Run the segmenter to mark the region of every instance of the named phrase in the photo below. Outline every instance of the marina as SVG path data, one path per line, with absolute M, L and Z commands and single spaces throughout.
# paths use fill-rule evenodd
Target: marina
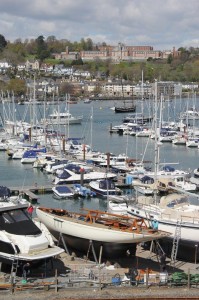
M 138 174 L 135 172 L 135 168 L 143 171 L 146 166 L 149 170 L 153 169 L 154 159 L 154 139 L 146 137 L 142 137 L 126 135 L 110 134 L 109 130 L 110 124 L 115 125 L 122 123 L 123 118 L 122 114 L 115 114 L 111 109 L 113 102 L 109 101 L 93 101 L 85 106 L 83 102 L 78 103 L 70 108 L 72 115 L 83 115 L 82 123 L 70 126 L 52 127 L 53 130 L 61 130 L 61 136 L 76 138 L 84 145 L 89 145 L 91 149 L 95 149 L 96 152 L 86 151 L 84 146 L 79 152 L 75 149 L 69 154 L 63 155 L 63 148 L 61 143 L 61 150 L 56 152 L 63 158 L 70 161 L 75 161 L 87 164 L 89 173 L 92 166 L 95 171 L 104 172 L 104 178 L 106 179 L 107 170 L 110 172 L 114 170 L 115 177 L 115 186 L 122 189 L 122 197 L 129 200 L 137 195 L 133 187 L 132 182 Z M 22 164 L 20 159 L 10 159 L 6 151 L 0 151 L 0 168 L 5 171 L 0 173 L 0 177 L 1 185 L 9 187 L 13 195 L 23 194 L 30 202 L 34 203 L 34 208 L 33 217 L 36 218 L 36 210 L 40 207 L 45 207 L 46 209 L 71 211 L 75 213 L 81 213 L 84 209 L 92 210 L 107 211 L 109 193 L 103 197 L 78 197 L 63 199 L 55 199 L 53 193 L 52 189 L 54 185 L 55 174 L 46 172 L 43 168 L 33 168 L 32 164 Z M 163 165 L 174 165 L 176 169 L 185 170 L 190 176 L 194 176 L 193 172 L 196 168 L 196 165 L 199 148 L 190 148 L 182 146 L 177 146 L 171 143 L 161 143 L 160 160 Z M 126 175 L 124 165 L 110 166 L 108 162 L 109 154 L 128 158 L 128 166 L 125 167 L 133 173 Z M 103 153 L 105 159 L 101 166 L 97 163 L 94 164 L 98 152 Z M 197 247 L 191 258 L 193 268 L 197 266 L 198 256 Z M 80 183 L 88 187 L 87 182 L 83 183 L 85 174 L 79 176 Z M 193 198 L 193 204 L 198 206 L 198 198 Z M 145 248 L 145 259 L 150 251 Z M 137 109 L 141 108 L 141 103 L 137 102 Z M 67 186 L 73 189 L 73 181 Z M 135 251 L 134 261 L 139 255 Z M 25 105 L 16 109 L 23 110 Z M 78 152 L 78 160 L 74 157 Z M 143 165 L 139 165 L 135 165 L 143 161 Z M 54 171 L 59 173 L 61 169 Z M 89 248 L 88 244 L 84 250 Z M 156 265 L 160 266 L 158 260 Z M 183 266 L 187 263 L 183 262 Z M 175 260 L 176 263 L 180 260 Z M 98 245 L 98 252 L 100 248 Z

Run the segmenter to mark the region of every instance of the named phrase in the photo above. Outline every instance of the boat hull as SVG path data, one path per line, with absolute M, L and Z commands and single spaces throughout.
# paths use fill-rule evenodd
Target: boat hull
M 122 244 L 116 243 L 112 243 L 97 241 L 93 241 L 92 239 L 92 244 L 94 248 L 95 253 L 99 258 L 100 248 L 102 245 L 102 256 L 106 258 L 125 256 L 130 254 L 135 257 L 137 244 L 135 243 L 128 243 Z M 91 240 L 64 234 L 63 233 L 64 242 L 65 241 L 67 246 L 71 251 L 75 250 L 80 253 L 85 254 L 87 253 L 90 248 L 89 257 L 92 256 Z M 60 235 L 57 231 L 51 230 L 50 231 L 58 240 Z
M 136 106 L 131 106 L 133 107 L 115 107 L 115 113 L 124 113 L 135 112 L 136 110 Z
M 192 261 L 199 260 L 199 253 L 196 249 L 196 245 L 198 245 L 198 236 L 199 226 L 197 225 L 190 224 L 186 226 L 186 225 L 181 224 L 181 230 L 179 244 L 178 243 L 177 259 Z M 158 229 L 161 230 L 171 233 L 171 235 L 162 239 L 160 243 L 165 253 L 169 256 L 171 255 L 173 244 L 176 228 L 176 222 L 169 222 L 162 220 L 158 220 Z M 151 221 L 152 220 L 145 216 L 143 216 L 144 219 L 150 223 Z M 128 214 L 137 217 L 137 214 L 132 212 L 130 213 L 128 210 Z
M 69 216 L 60 217 L 59 214 L 56 215 L 49 212 L 38 207 L 36 209 L 36 213 L 40 221 L 46 225 L 50 232 L 58 238 L 60 236 L 60 232 L 64 236 L 65 240 L 70 247 L 77 250 L 81 252 L 87 252 L 91 240 L 97 253 L 101 244 L 103 247 L 103 256 L 110 257 L 114 256 L 123 255 L 127 251 L 135 255 L 136 248 L 136 244 L 154 239 L 160 238 L 160 235 L 156 236 L 152 233 L 147 232 L 146 234 L 143 232 L 139 233 L 131 231 L 126 231 L 122 230 L 96 223 L 97 222 L 92 223 L 84 221 L 79 218 L 74 220 L 73 213 Z

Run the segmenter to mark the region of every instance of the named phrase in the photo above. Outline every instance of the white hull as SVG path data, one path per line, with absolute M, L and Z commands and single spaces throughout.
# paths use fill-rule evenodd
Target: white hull
M 47 124 L 52 125 L 50 124 L 57 125 L 66 125 L 70 124 L 68 125 L 75 124 L 81 124 L 83 118 L 81 117 L 77 118 L 71 118 L 69 119 L 67 118 L 59 120 L 60 119 L 47 119 Z
M 27 201 L 14 196 L 9 198 L 8 197 L 8 201 L 2 201 L 1 199 L 0 206 L 1 223 L 0 238 L 0 261 L 7 264 L 11 264 L 16 258 L 19 262 L 24 261 L 28 261 L 32 263 L 38 263 L 38 261 L 43 261 L 47 259 L 61 254 L 64 250 L 59 247 L 55 246 L 53 239 L 49 231 L 45 225 L 40 222 L 31 219 L 27 210 L 29 207 Z
M 87 173 L 83 174 L 83 180 L 84 182 L 88 182 L 92 180 L 102 179 L 111 178 L 115 178 L 116 174 L 110 173 L 106 173 L 108 174 L 101 172 L 89 172 L 91 173 Z M 62 179 L 58 177 L 55 178 L 54 183 L 54 184 L 71 183 L 80 183 L 82 179 L 81 174 L 77 174 L 72 172 L 68 170 L 66 171 L 72 175 L 68 178 Z
M 188 241 L 192 243 L 198 243 L 198 239 L 199 225 L 196 221 L 194 225 L 194 223 L 190 222 L 186 224 L 185 223 L 181 225 L 181 240 Z M 171 234 L 170 238 L 173 239 L 175 234 L 176 226 L 176 219 L 168 219 L 168 216 L 166 216 L 166 212 L 165 214 L 162 214 L 162 218 L 161 219 L 157 217 L 156 219 L 158 220 L 158 229 L 161 230 L 169 232 Z M 147 214 L 145 210 L 141 211 L 140 209 L 139 212 L 139 216 L 142 217 L 147 220 L 151 223 L 151 218 L 147 217 Z M 128 210 L 129 215 L 136 216 L 138 215 L 132 212 L 132 215 L 130 212 L 130 210 Z M 136 210 L 138 211 L 137 207 Z
M 154 189 L 152 189 L 148 187 L 144 186 L 146 187 L 142 186 L 134 186 L 134 189 L 138 192 L 144 195 L 153 195 L 154 193 Z
M 42 211 L 40 208 L 36 208 L 36 213 L 40 221 L 44 223 L 49 230 L 57 231 L 57 232 L 77 238 L 95 241 L 109 243 L 123 244 L 128 243 L 126 244 L 133 243 L 138 243 L 146 241 L 150 241 L 154 239 L 158 239 L 161 238 L 161 234 L 157 232 L 157 235 L 153 233 L 145 232 L 147 233 L 142 232 L 138 233 L 130 232 L 126 232 L 122 230 L 114 228 L 110 228 L 109 226 L 105 226 L 101 224 L 96 223 L 92 223 L 83 221 L 79 219 L 78 220 L 73 218 L 67 217 L 66 216 L 62 217 Z

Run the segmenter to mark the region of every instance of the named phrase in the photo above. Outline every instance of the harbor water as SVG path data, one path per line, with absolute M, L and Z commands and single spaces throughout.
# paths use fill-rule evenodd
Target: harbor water
M 70 105 L 69 110 L 72 115 L 83 115 L 83 120 L 82 124 L 71 125 L 60 128 L 55 128 L 66 134 L 67 137 L 74 138 L 82 138 L 82 143 L 90 144 L 94 150 L 97 150 L 105 153 L 124 154 L 134 159 L 151 162 L 152 167 L 154 163 L 154 140 L 143 137 L 137 137 L 126 135 L 110 134 L 109 130 L 111 125 L 113 126 L 122 124 L 123 118 L 128 114 L 124 113 L 116 113 L 111 108 L 115 105 L 115 101 L 93 101 L 89 103 L 85 103 L 82 101 L 78 103 Z M 0 185 L 10 187 L 17 186 L 21 188 L 29 185 L 40 184 L 40 185 L 51 184 L 53 179 L 52 175 L 48 175 L 36 169 L 33 169 L 31 165 L 23 165 L 20 161 L 9 159 L 6 152 L 0 152 Z M 199 148 L 188 148 L 184 146 L 176 146 L 170 143 L 163 143 L 160 148 L 160 162 L 167 164 L 172 165 L 176 168 L 186 170 L 190 169 L 192 171 L 199 166 L 198 156 L 199 152 Z M 85 199 L 58 200 L 54 199 L 52 193 L 48 194 L 40 193 L 38 203 L 43 206 L 62 208 L 74 211 L 79 211 L 80 209 L 87 208 L 104 210 L 108 209 L 106 200 L 97 198 Z M 183 104 L 185 107 L 185 100 L 178 99 L 168 103 L 164 102 L 165 110 L 164 116 L 165 121 L 170 120 L 180 114 Z M 15 108 L 12 107 L 12 103 L 6 105 L 1 103 L 0 105 L 1 116 L 5 110 L 10 113 L 15 110 L 17 120 L 24 118 L 24 121 L 30 121 L 30 117 L 28 113 L 28 105 L 15 105 Z M 37 115 L 38 121 L 53 110 L 53 105 L 37 105 Z M 145 115 L 152 115 L 152 104 L 140 101 L 136 103 L 138 113 L 143 110 Z M 65 104 L 62 102 L 62 110 L 66 109 Z M 196 197 L 195 204 L 198 202 Z

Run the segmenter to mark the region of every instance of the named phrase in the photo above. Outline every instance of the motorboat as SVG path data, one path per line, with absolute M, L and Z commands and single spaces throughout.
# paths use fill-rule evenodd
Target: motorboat
M 55 198 L 59 199 L 63 199 L 70 198 L 74 196 L 74 192 L 67 186 L 65 185 L 61 185 L 63 186 L 56 186 L 52 188 L 53 193 Z
M 194 169 L 193 174 L 194 172 L 194 177 L 199 177 L 199 168 L 195 168 L 197 169 Z
M 43 153 L 41 152 L 45 153 L 46 152 L 46 148 L 42 148 L 40 149 L 36 149 L 26 150 L 23 155 L 21 159 L 21 163 L 26 164 L 32 164 L 36 161 L 38 154 L 39 153 Z
M 51 114 L 49 114 L 48 118 L 44 119 L 43 119 L 39 122 L 42 124 L 47 124 L 52 125 L 50 124 L 57 125 L 62 125 L 81 124 L 82 120 L 83 120 L 83 116 L 74 116 L 68 111 L 64 112 L 60 112 L 56 110 Z
M 142 178 L 135 180 L 132 181 L 132 185 L 135 190 L 136 191 L 142 194 L 147 195 L 153 195 L 155 191 L 155 187 L 154 180 L 152 177 L 147 176 L 143 176 Z
M 73 183 L 89 182 L 92 180 L 103 179 L 107 178 L 114 179 L 116 176 L 116 174 L 108 172 L 109 173 L 103 172 L 99 172 L 93 171 L 86 173 L 85 173 L 83 169 L 80 168 L 81 171 L 77 173 L 76 173 L 73 171 L 66 168 L 61 173 L 56 175 L 55 180 L 54 178 L 53 183 L 57 185 L 71 183 L 75 184 Z
M 190 120 L 190 119 L 194 120 L 198 120 L 199 118 L 199 111 L 197 111 L 194 107 L 189 109 L 188 109 L 184 112 L 181 114 L 180 119 L 183 120 L 188 120 L 186 119 Z
M 101 179 L 97 180 L 94 180 L 89 183 L 89 187 L 99 196 L 103 197 L 107 197 L 109 195 L 121 195 L 122 192 L 121 189 L 117 188 L 112 180 L 108 179 Z
M 183 190 L 184 191 L 192 192 L 197 190 L 197 188 L 196 184 L 195 184 L 191 182 L 186 180 L 185 178 L 186 177 L 180 176 L 173 178 L 174 186 Z
M 129 115 L 124 117 L 123 122 L 124 123 L 134 123 L 142 125 L 146 123 L 148 123 L 152 121 L 153 117 L 149 116 L 145 116 L 141 113 L 135 113 L 133 114 L 129 114 Z
M 143 174 L 150 177 L 158 179 L 163 178 L 173 178 L 181 176 L 186 177 L 190 175 L 190 173 L 189 171 L 185 171 L 180 169 L 176 169 L 173 167 L 169 165 L 164 165 L 162 168 L 155 172 L 156 171 L 147 171 Z
M 138 137 L 150 137 L 153 133 L 154 135 L 154 130 L 149 128 L 143 128 L 143 129 L 137 132 L 135 136 Z
M 32 264 L 40 262 L 44 262 L 49 259 L 62 253 L 64 251 L 59 247 L 55 246 L 53 239 L 50 233 L 44 224 L 31 218 L 27 210 L 29 206 L 29 202 L 25 199 L 20 196 L 12 196 L 9 188 L 2 186 L 0 188 L 0 223 L 1 227 L 0 234 L 0 261 L 7 264 L 11 264 L 16 260 L 18 263 L 29 262 Z
M 56 173 L 56 171 L 64 168 L 69 162 L 69 160 L 63 159 L 55 158 L 55 160 L 53 160 L 46 162 L 46 164 L 44 168 L 44 170 L 46 173 L 50 173 L 51 174 Z
M 92 102 L 92 100 L 88 98 L 85 98 L 83 102 L 86 104 L 88 104 Z
M 199 144 L 199 138 L 189 137 L 188 138 L 186 142 L 186 146 L 190 148 L 198 148 Z
M 187 136 L 183 134 L 184 135 L 178 135 L 174 136 L 172 140 L 172 144 L 177 145 L 186 145 L 187 140 Z
M 89 188 L 77 183 L 73 185 L 73 188 L 76 196 L 79 196 L 84 198 L 95 197 L 96 195 L 97 194 L 89 189 Z
M 107 156 L 105 160 L 98 165 L 101 167 L 105 167 L 109 166 L 110 167 L 121 166 L 125 166 L 127 162 L 128 158 L 125 154 L 120 154 L 117 156 Z
M 134 218 L 126 216 L 120 216 L 97 210 L 90 210 L 84 209 L 84 212 L 79 213 L 75 212 L 71 212 L 63 209 L 59 209 L 43 207 L 37 207 L 36 212 L 38 219 L 44 224 L 45 224 L 50 231 L 55 237 L 61 233 L 68 247 L 75 249 L 81 252 L 88 253 L 91 243 L 95 253 L 99 254 L 100 249 L 102 246 L 102 255 L 107 257 L 120 256 L 127 253 L 128 250 L 130 253 L 135 254 L 136 250 L 136 244 L 141 242 L 154 240 L 163 238 L 169 234 L 158 230 L 149 229 L 145 222 L 140 218 Z

